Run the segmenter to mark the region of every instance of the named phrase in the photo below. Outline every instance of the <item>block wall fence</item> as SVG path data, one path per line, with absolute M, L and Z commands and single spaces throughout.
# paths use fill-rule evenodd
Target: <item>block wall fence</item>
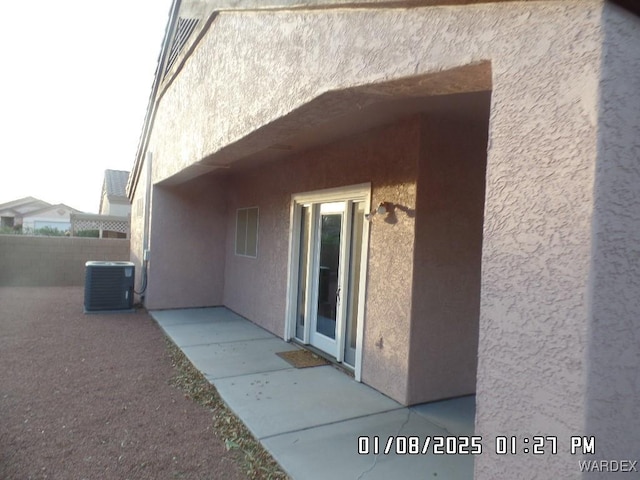
M 69 237 L 55 237 L 12 235 L 0 235 L 0 286 L 65 286 L 84 285 L 85 263 L 92 260 L 103 261 L 129 261 L 130 240 L 122 239 L 104 239 Z

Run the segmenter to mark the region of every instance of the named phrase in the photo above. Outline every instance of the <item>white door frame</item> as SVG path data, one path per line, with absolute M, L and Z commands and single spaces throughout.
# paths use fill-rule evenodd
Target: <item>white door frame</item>
M 293 194 L 290 207 L 289 253 L 288 264 L 287 295 L 284 339 L 288 341 L 295 338 L 298 289 L 299 243 L 301 231 L 301 205 L 305 203 L 314 203 L 345 202 L 349 208 L 355 200 L 364 202 L 365 213 L 371 210 L 371 183 L 366 183 L 357 185 Z M 363 225 L 360 276 L 360 285 L 358 302 L 357 323 L 356 354 L 354 369 L 354 376 L 357 381 L 361 381 L 362 354 L 365 310 L 369 238 L 369 222 L 365 221 Z M 342 361 L 344 350 L 344 328 L 336 328 L 336 340 L 338 344 L 336 360 Z M 341 254 L 342 263 L 340 276 L 345 278 L 348 262 L 348 245 L 344 245 Z M 346 285 L 342 285 L 341 299 L 339 306 L 342 318 L 345 318 L 347 302 L 342 300 L 346 298 Z M 304 334 L 302 341 L 306 344 L 310 343 L 309 333 L 310 327 L 307 314 Z M 350 231 L 349 215 L 344 215 L 342 230 L 343 234 Z M 307 305 L 317 304 L 317 299 L 307 299 Z M 317 288 L 307 289 L 308 294 L 312 293 L 315 298 Z M 313 280 L 318 275 L 313 275 L 308 280 L 308 287 Z M 311 251 L 308 255 L 312 256 L 316 253 Z

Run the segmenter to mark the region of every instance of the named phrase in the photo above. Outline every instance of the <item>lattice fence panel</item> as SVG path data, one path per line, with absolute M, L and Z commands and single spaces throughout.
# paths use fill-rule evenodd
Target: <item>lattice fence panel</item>
M 129 222 L 122 220 L 87 220 L 84 219 L 80 220 L 74 220 L 72 227 L 74 233 L 87 230 L 97 230 L 110 231 L 128 234 L 129 230 Z

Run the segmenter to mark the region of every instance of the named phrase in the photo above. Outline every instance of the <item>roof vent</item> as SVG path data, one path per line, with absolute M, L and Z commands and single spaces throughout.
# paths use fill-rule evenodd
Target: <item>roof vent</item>
M 179 17 L 177 23 L 170 51 L 168 56 L 164 74 L 166 76 L 170 69 L 171 69 L 192 33 L 199 22 L 199 19 L 195 18 L 190 19 Z

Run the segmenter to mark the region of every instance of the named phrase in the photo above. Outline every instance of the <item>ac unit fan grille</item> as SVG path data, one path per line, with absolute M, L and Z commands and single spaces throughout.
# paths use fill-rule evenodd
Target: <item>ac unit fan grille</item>
M 85 284 L 85 311 L 102 310 L 110 310 L 131 309 L 133 297 L 133 266 L 107 265 L 109 266 L 97 265 L 87 265 Z

